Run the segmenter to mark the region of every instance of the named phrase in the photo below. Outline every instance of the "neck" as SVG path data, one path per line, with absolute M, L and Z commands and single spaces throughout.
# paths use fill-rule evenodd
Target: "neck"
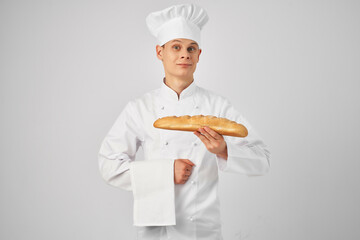
M 193 76 L 190 77 L 192 78 L 179 78 L 171 76 L 165 76 L 165 84 L 176 92 L 179 98 L 181 92 L 189 86 L 193 81 Z

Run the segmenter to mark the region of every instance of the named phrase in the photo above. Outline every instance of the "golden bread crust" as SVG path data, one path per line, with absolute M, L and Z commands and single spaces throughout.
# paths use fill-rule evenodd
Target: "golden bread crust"
M 172 130 L 190 131 L 194 131 L 202 127 L 207 126 L 220 134 L 225 135 L 239 137 L 245 137 L 249 134 L 245 126 L 234 121 L 232 121 L 226 118 L 222 118 L 210 115 L 195 115 L 193 116 L 185 115 L 183 116 L 169 116 L 157 119 L 154 123 L 153 126 L 157 128 Z

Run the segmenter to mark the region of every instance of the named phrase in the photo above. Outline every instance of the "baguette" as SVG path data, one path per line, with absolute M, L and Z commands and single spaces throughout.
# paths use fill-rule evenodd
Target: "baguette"
M 207 126 L 222 135 L 225 135 L 237 137 L 245 137 L 248 135 L 248 131 L 246 127 L 234 121 L 232 121 L 226 118 L 222 118 L 210 115 L 195 115 L 193 116 L 185 115 L 183 116 L 169 116 L 157 119 L 153 124 L 154 128 L 158 128 L 171 130 L 192 131 L 198 130 L 201 127 Z

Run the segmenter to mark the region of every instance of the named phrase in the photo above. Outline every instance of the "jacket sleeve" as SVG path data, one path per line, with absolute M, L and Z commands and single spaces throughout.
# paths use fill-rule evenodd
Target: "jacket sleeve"
M 109 185 L 132 192 L 134 197 L 134 225 L 138 226 L 157 225 L 175 225 L 174 179 L 173 160 L 169 159 L 135 160 L 135 156 L 138 149 L 144 140 L 144 132 L 139 114 L 135 108 L 135 102 L 129 102 L 119 116 L 103 141 L 98 156 L 100 173 L 103 178 Z
M 268 148 L 260 137 L 255 130 L 243 116 L 233 107 L 229 100 L 225 99 L 224 105 L 222 109 L 222 116 L 242 124 L 248 129 L 248 136 L 244 138 L 233 137 L 229 136 L 223 136 L 227 144 L 228 159 L 226 160 L 217 156 L 216 157 L 219 169 L 225 172 L 228 172 L 244 174 L 250 176 L 262 175 L 266 174 L 269 170 L 270 166 L 270 152 Z

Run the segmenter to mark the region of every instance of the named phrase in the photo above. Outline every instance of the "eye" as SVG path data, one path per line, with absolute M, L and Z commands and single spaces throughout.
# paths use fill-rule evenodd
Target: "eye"
M 175 45 L 174 44 L 173 49 L 178 50 L 180 50 L 180 46 L 179 45 Z
M 187 48 L 188 52 L 191 52 L 196 51 L 196 48 L 194 47 L 189 47 Z

